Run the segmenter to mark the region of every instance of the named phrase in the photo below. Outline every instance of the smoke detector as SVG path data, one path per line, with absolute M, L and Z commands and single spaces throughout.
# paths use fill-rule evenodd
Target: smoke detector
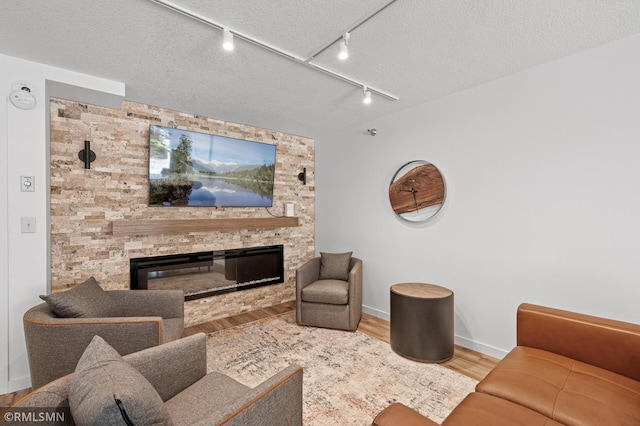
M 12 91 L 9 98 L 12 104 L 18 108 L 26 110 L 29 110 L 34 108 L 36 104 L 36 99 L 33 86 L 31 83 L 24 81 L 19 81 L 12 84 Z

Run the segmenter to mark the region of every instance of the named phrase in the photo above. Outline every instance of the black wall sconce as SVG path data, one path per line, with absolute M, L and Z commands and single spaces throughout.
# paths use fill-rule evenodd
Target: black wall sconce
M 298 180 L 299 180 L 304 184 L 302 185 L 306 185 L 306 168 L 303 168 L 303 172 L 299 173 L 298 176 Z
M 96 157 L 96 156 L 95 152 L 91 151 L 90 146 L 90 141 L 85 139 L 84 144 L 84 149 L 80 151 L 79 150 L 78 156 L 80 160 L 84 162 L 84 166 L 86 170 L 91 168 L 90 166 L 91 162 L 95 161 Z

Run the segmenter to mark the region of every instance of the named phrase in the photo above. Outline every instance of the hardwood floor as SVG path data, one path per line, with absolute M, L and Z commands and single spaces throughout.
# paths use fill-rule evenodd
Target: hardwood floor
M 16 392 L 2 395 L 0 395 L 0 415 L 4 414 L 7 408 L 11 406 L 22 398 L 30 392 L 32 388 L 28 388 Z
M 244 324 L 250 322 L 276 315 L 295 310 L 295 300 L 270 307 L 233 316 L 186 328 L 184 332 L 184 336 L 187 336 L 202 332 L 206 334 Z
M 237 315 L 186 328 L 185 336 L 201 332 L 208 333 L 225 329 L 295 310 L 295 300 L 271 307 Z M 453 358 L 441 365 L 477 380 L 482 380 L 493 368 L 497 364 L 498 360 L 494 358 L 456 345 Z M 358 330 L 372 337 L 388 343 L 390 342 L 390 329 L 388 321 L 367 314 L 363 314 Z M 20 391 L 0 396 L 0 414 L 3 408 L 10 406 L 28 393 L 30 389 Z

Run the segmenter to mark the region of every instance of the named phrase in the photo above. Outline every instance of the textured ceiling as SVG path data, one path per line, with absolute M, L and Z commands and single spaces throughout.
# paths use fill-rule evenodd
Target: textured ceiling
M 394 101 L 374 95 L 372 105 L 362 105 L 362 89 L 237 39 L 235 52 L 221 50 L 222 32 L 147 0 L 2 0 L 0 7 L 0 53 L 126 83 L 126 99 L 206 116 L 314 137 L 324 133 L 366 121 L 627 36 L 640 33 L 640 0 L 428 0 L 398 0 L 351 33 L 349 60 L 337 61 L 337 43 L 314 58 L 313 62 L 400 98 Z M 175 0 L 177 4 L 246 35 L 251 36 L 300 58 L 308 58 L 389 0 L 269 0 Z

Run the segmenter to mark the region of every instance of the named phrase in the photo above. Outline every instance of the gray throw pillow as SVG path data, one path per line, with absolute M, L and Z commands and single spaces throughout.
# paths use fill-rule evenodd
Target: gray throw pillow
M 75 287 L 60 293 L 53 293 L 49 295 L 40 295 L 39 297 L 46 301 L 53 313 L 59 317 L 65 318 L 80 317 L 88 318 L 93 317 L 102 317 L 107 316 L 110 309 L 107 302 L 108 298 L 94 277 L 91 277 Z
M 332 279 L 348 281 L 349 277 L 350 265 L 352 254 L 352 252 L 340 253 L 321 253 L 321 261 L 319 279 Z
M 94 337 L 78 362 L 69 391 L 69 404 L 72 416 L 77 425 L 172 425 L 172 421 L 159 394 L 141 373 L 121 358 L 117 351 L 99 336 Z

